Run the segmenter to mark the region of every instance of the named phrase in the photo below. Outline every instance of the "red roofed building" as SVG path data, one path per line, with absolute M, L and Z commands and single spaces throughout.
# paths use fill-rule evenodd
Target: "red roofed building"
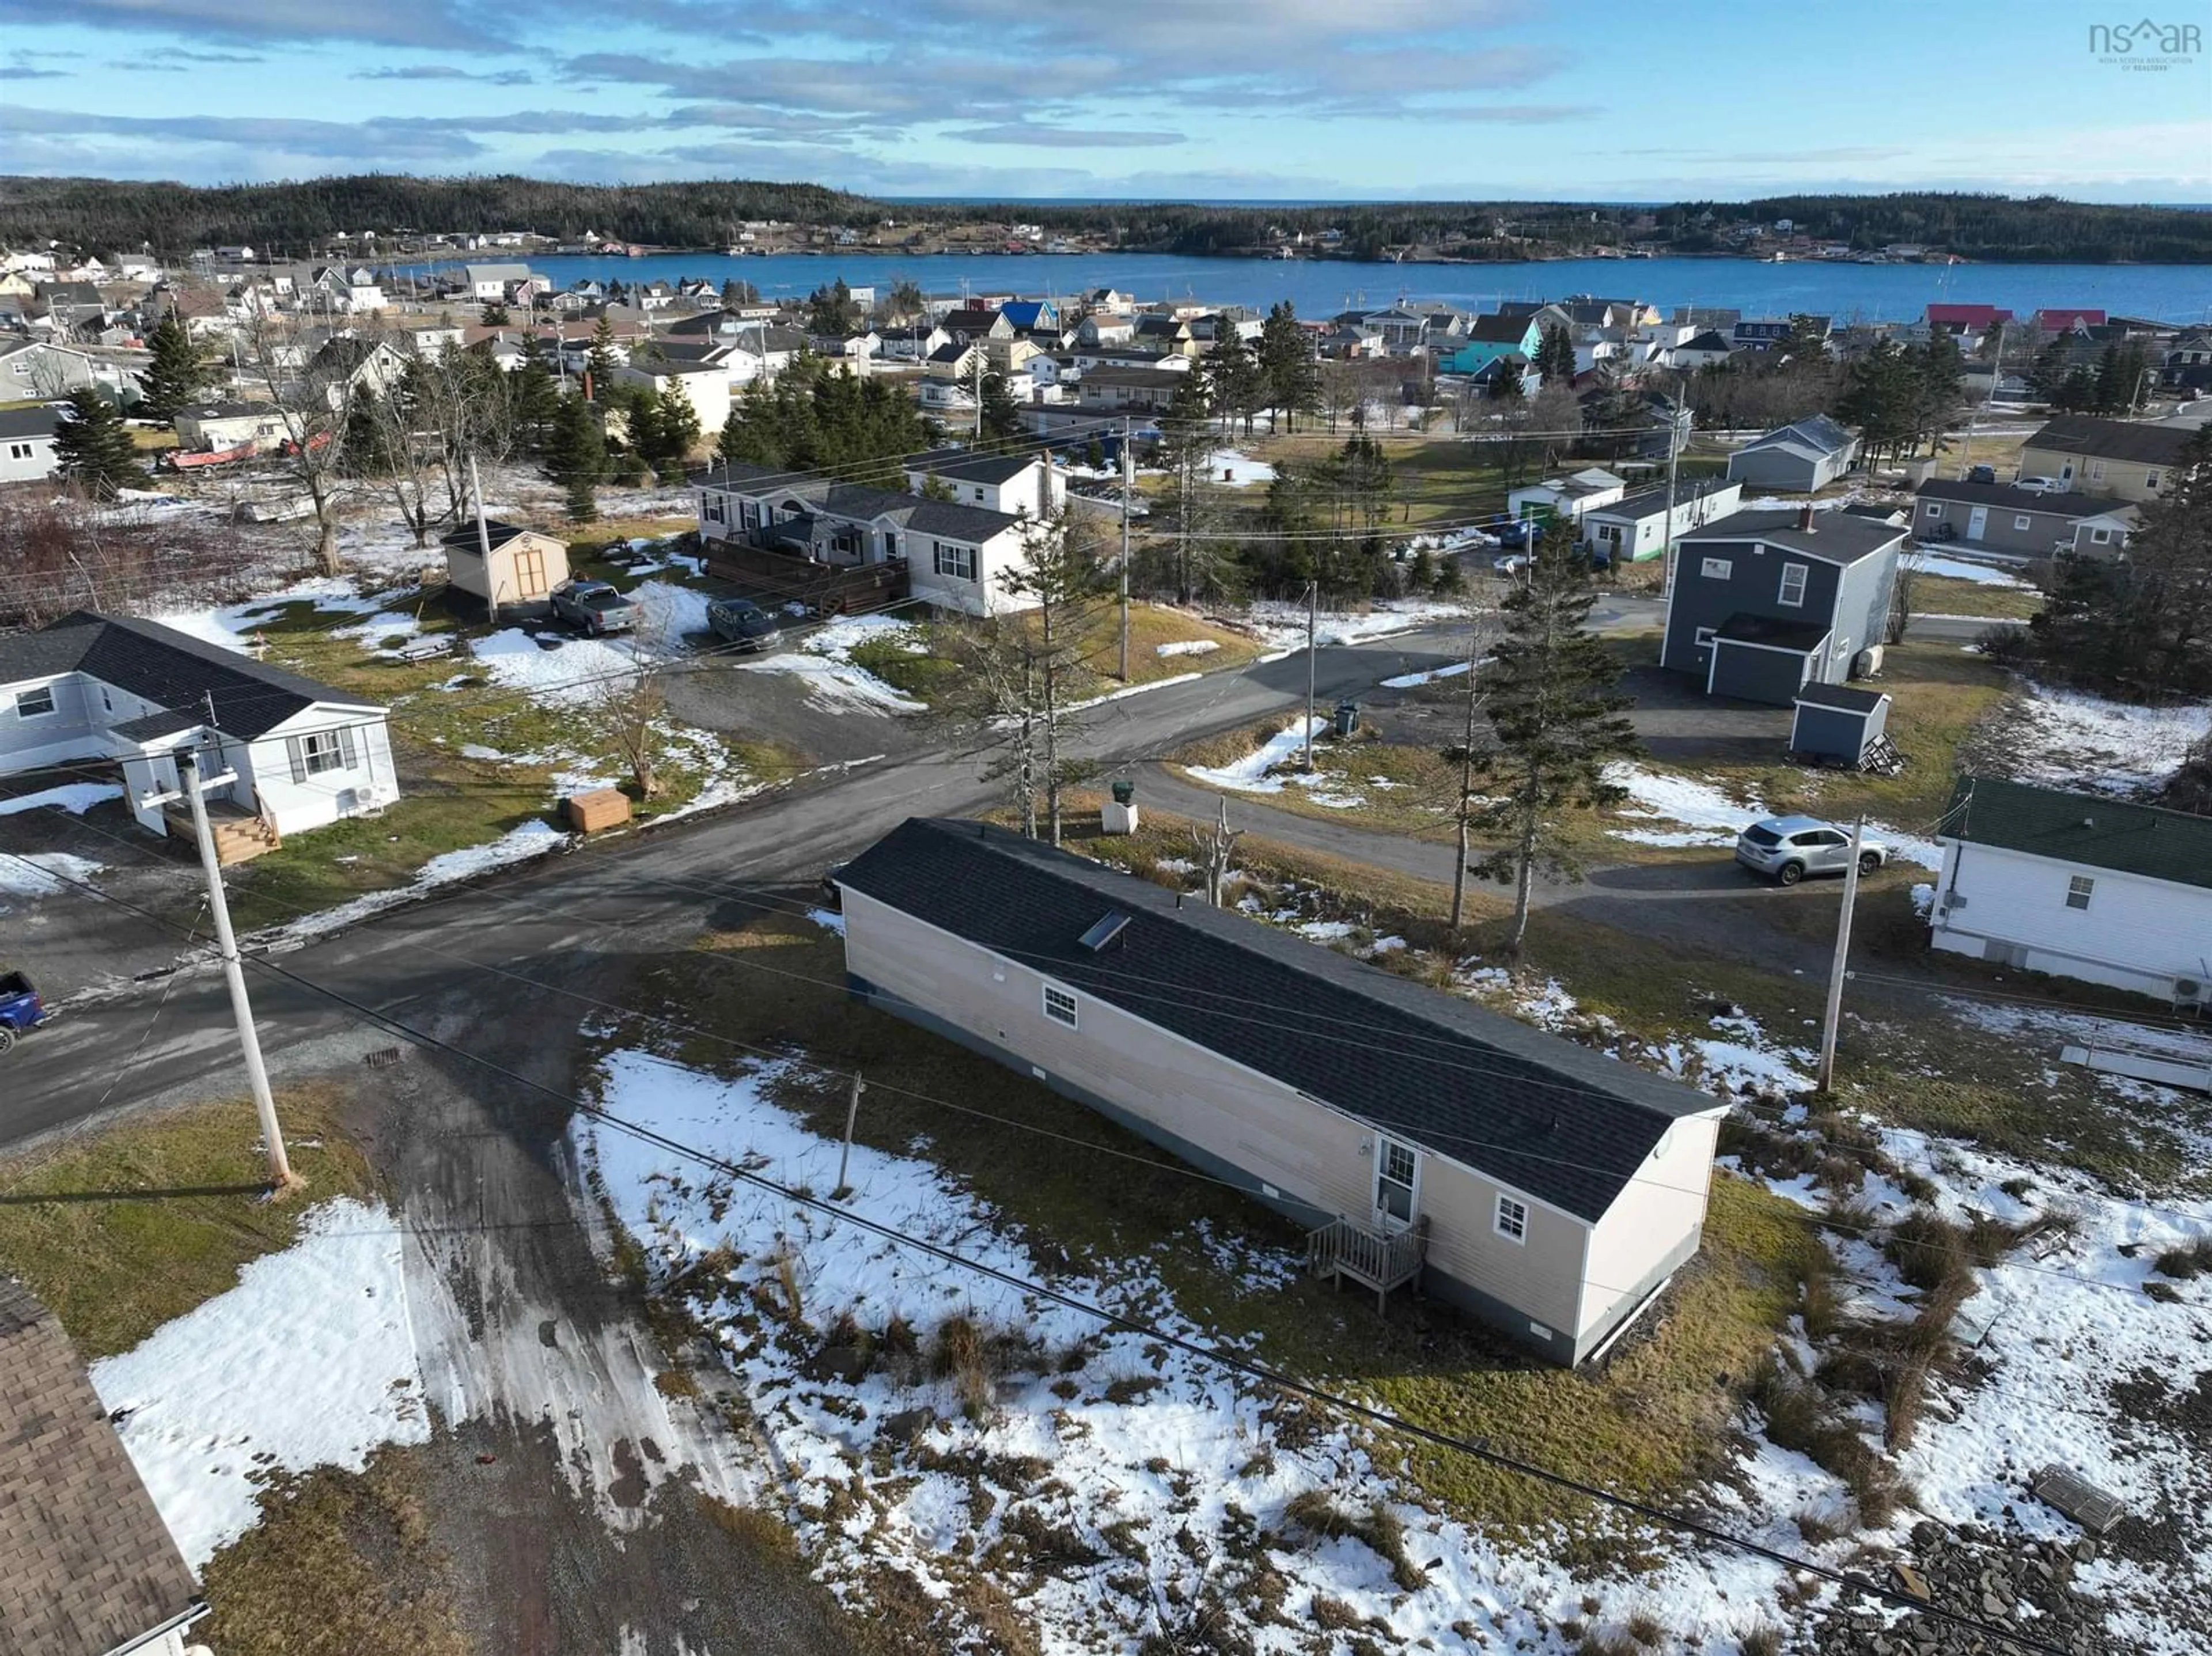
M 2102 309 L 2040 309 L 2036 312 L 2035 324 L 2039 330 L 2050 332 L 2068 332 L 2080 327 L 2101 326 L 2106 322 L 2106 312 Z
M 1936 303 L 1927 306 L 1924 320 L 1927 325 L 1975 333 L 1984 332 L 2000 322 L 2012 320 L 2014 313 L 2010 310 L 1982 304 L 1958 304 Z

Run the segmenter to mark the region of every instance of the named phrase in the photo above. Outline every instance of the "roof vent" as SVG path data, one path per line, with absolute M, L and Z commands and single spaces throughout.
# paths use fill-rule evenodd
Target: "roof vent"
M 2086 829 L 2094 828 L 2095 823 L 2094 816 L 2084 816 L 2081 821 L 2080 826 Z
M 1109 911 L 1079 937 L 1079 946 L 1093 953 L 1102 952 L 1117 939 L 1130 922 L 1131 917 L 1119 911 Z

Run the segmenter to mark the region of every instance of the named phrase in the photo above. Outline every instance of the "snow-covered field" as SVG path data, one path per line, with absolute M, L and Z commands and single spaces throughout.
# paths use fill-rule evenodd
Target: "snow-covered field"
M 800 678 L 810 701 L 830 712 L 906 714 L 926 712 L 928 705 L 903 693 L 880 677 L 853 662 L 851 650 L 866 641 L 889 641 L 918 656 L 928 651 L 914 623 L 891 616 L 873 615 L 842 617 L 805 636 L 795 649 L 787 649 L 738 664 L 743 670 L 793 675 Z
M 1233 448 L 1224 448 L 1213 452 L 1206 458 L 1205 464 L 1209 478 L 1227 487 L 1243 488 L 1273 482 L 1276 476 L 1275 467 L 1267 462 L 1257 460 Z
M 90 1375 L 104 1404 L 118 1415 L 120 1436 L 190 1566 L 196 1569 L 255 1522 L 255 1496 L 270 1472 L 332 1465 L 357 1471 L 378 1444 L 427 1442 L 430 1432 L 401 1271 L 404 1234 L 383 1204 L 337 1198 L 307 1212 L 294 1247 L 247 1264 L 234 1287 L 161 1328 L 134 1350 L 94 1364 Z
M 1464 623 L 1469 610 L 1465 603 L 1408 598 L 1376 603 L 1368 612 L 1321 613 L 1314 628 L 1316 643 L 1322 646 L 1352 644 L 1428 626 Z M 1251 629 L 1265 641 L 1277 647 L 1304 645 L 1307 634 L 1307 613 L 1304 605 L 1280 600 L 1259 600 L 1252 604 L 1247 614 Z
M 2087 693 L 2031 682 L 2013 713 L 2017 736 L 2008 744 L 2016 751 L 2012 767 L 2017 780 L 2116 795 L 2131 795 L 2157 787 L 2179 768 L 2191 746 L 2212 730 L 2212 704 L 2142 707 L 2112 701 Z

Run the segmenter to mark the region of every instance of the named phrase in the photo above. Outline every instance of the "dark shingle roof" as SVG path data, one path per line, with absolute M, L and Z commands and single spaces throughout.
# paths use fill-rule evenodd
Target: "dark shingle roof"
M 2076 415 L 2063 415 L 2053 418 L 2024 442 L 2023 448 L 2051 450 L 2112 460 L 2163 465 L 2173 464 L 2195 433 L 2192 428 Z
M 1872 713 L 1889 697 L 1883 694 L 1845 686 L 1812 682 L 1802 686 L 1794 698 L 1796 702 L 1863 716 Z
M 1154 883 L 976 822 L 911 818 L 840 872 L 842 884 L 967 940 L 1026 963 L 1165 1030 L 1587 1219 L 1601 1217 L 1677 1118 L 1719 1107 L 1711 1097 L 1236 914 L 1177 899 Z M 1079 938 L 1111 909 L 1132 916 L 1112 949 L 1102 956 L 1079 947 Z
M 1715 632 L 1717 640 L 1770 646 L 1808 653 L 1821 646 L 1829 635 L 1830 629 L 1812 622 L 1792 621 L 1740 611 L 1730 616 Z
M 446 531 L 441 537 L 441 545 L 471 554 L 480 553 L 480 545 L 477 525 L 472 520 Z M 541 532 L 500 520 L 488 519 L 483 527 L 490 544 L 495 549 L 524 535 Z
M 1006 484 L 1037 462 L 1038 454 L 1030 452 L 1000 454 L 979 453 L 958 449 L 936 450 L 905 463 L 904 469 L 911 473 L 934 474 L 948 479 L 996 485 Z
M 36 632 L 0 638 L 0 682 L 81 671 L 175 712 L 198 713 L 212 701 L 217 728 L 233 737 L 252 740 L 318 702 L 350 707 L 373 707 L 375 704 L 153 622 L 78 610 Z
M 2076 493 L 2039 493 L 2002 483 L 1979 483 L 1960 481 L 1931 480 L 1919 486 L 1917 497 L 2002 507 L 2021 512 L 2051 513 L 2070 518 L 2094 516 L 2123 509 L 2126 502 Z
M 1756 541 L 1846 566 L 1854 563 L 1904 540 L 1906 531 L 1881 520 L 1826 510 L 1814 513 L 1814 530 L 1800 530 L 1798 511 L 1784 509 L 1765 511 L 1741 510 L 1708 524 L 1680 538 L 1680 544 L 1728 541 Z
M 1468 323 L 1465 337 L 1471 341 L 1483 343 L 1499 343 L 1518 344 L 1523 341 L 1534 320 L 1533 314 L 1490 314 L 1479 317 Z
M 1690 505 L 1700 498 L 1733 486 L 1725 479 L 1707 479 L 1679 485 L 1671 491 L 1664 484 L 1626 496 L 1609 506 L 1589 509 L 1584 519 L 1636 522 L 1665 516 L 1670 507 Z
M 34 1298 L 10 1282 L 0 1279 L 0 1619 L 13 1649 L 52 1656 L 105 1656 L 185 1617 L 198 1604 L 198 1586 L 108 1420 L 106 1411 L 61 1327 Z
M 1992 779 L 1967 776 L 1958 781 L 1940 836 L 2168 882 L 2212 889 L 2212 817 Z
M 1183 383 L 1188 371 L 1145 367 L 1119 367 L 1101 366 L 1086 371 L 1083 376 L 1082 384 L 1133 388 L 1163 388 L 1178 386 Z
M 64 410 L 50 404 L 12 409 L 0 409 L 0 439 L 21 439 L 52 436 L 60 422 Z
M 910 532 L 941 537 L 966 543 L 981 543 L 1024 521 L 1017 516 L 972 506 L 934 500 L 922 500 L 916 503 L 906 520 Z

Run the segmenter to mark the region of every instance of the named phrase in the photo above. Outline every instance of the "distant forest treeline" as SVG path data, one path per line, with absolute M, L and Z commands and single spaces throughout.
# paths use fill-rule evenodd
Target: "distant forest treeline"
M 1627 241 L 1684 254 L 1725 251 L 1731 228 L 1790 221 L 1797 232 L 1863 251 L 1913 242 L 1984 262 L 2212 263 L 2212 212 L 1960 193 L 1784 197 L 1744 203 L 1686 202 L 1658 207 L 1538 203 L 1371 203 L 1322 206 L 1010 203 L 998 207 L 886 202 L 810 185 L 730 180 L 595 186 L 507 176 L 431 179 L 376 175 L 212 187 L 82 179 L 0 178 L 0 245 L 51 239 L 98 252 L 152 250 L 172 258 L 199 246 L 238 243 L 296 257 L 322 246 L 335 232 L 530 230 L 567 240 L 585 234 L 671 247 L 720 246 L 748 219 L 872 230 L 890 218 L 902 227 L 1017 219 L 1061 233 L 1095 234 L 1130 250 L 1231 255 L 1260 250 L 1284 234 L 1340 231 L 1343 255 L 1370 258 L 1414 246 L 1457 257 L 1498 259 L 1570 254 Z

